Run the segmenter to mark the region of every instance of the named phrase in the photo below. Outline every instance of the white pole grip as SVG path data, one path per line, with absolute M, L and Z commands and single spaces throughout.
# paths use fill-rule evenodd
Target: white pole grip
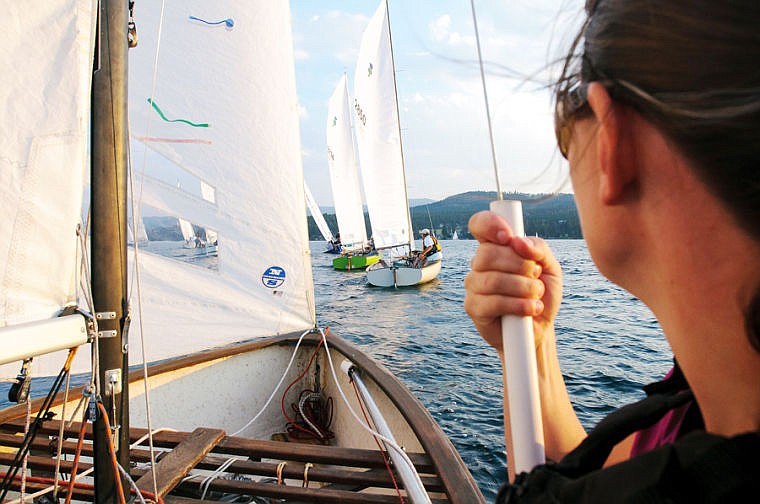
M 507 462 L 514 467 L 515 474 L 519 474 L 545 462 L 545 454 L 536 362 L 535 346 L 532 321 L 531 317 L 525 316 L 504 315 L 502 319 L 502 335 L 504 358 L 508 397 L 514 460 Z M 508 223 L 516 236 L 525 236 L 521 201 L 511 200 L 497 200 L 490 203 L 490 210 L 504 218 Z

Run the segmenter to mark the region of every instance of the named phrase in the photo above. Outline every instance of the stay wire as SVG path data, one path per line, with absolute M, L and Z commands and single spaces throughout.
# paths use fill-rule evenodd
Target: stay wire
M 497 164 L 491 117 L 486 84 L 484 68 L 476 14 L 474 0 L 470 0 L 472 13 L 478 58 L 485 105 L 488 127 L 493 166 L 497 192 L 497 199 L 502 200 L 503 198 Z
M 130 148 L 129 165 L 129 172 L 130 192 L 132 200 L 132 220 L 134 243 L 134 280 L 137 293 L 137 306 L 141 347 L 142 365 L 148 439 L 154 495 L 158 496 L 155 451 L 151 416 L 150 398 L 148 383 L 148 373 L 145 342 L 145 334 L 143 321 L 142 294 L 138 239 L 138 228 L 141 221 L 138 217 L 138 212 L 136 208 L 141 207 L 145 173 L 147 165 L 147 144 L 143 154 L 139 188 L 139 196 L 135 194 L 134 174 Z M 153 73 L 151 87 L 151 102 L 154 98 L 156 86 L 162 33 L 165 16 L 166 0 L 161 2 L 161 11 L 159 17 L 156 48 L 153 66 Z M 146 136 L 149 137 L 152 114 L 147 116 Z M 128 129 L 131 133 L 131 127 L 128 121 Z

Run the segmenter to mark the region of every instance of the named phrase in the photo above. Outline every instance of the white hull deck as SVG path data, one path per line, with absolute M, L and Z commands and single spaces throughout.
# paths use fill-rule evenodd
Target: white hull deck
M 440 274 L 442 260 L 438 260 L 427 264 L 421 268 L 412 267 L 397 263 L 389 264 L 383 261 L 377 263 L 367 268 L 367 281 L 372 285 L 380 287 L 403 287 L 423 284 L 433 280 Z

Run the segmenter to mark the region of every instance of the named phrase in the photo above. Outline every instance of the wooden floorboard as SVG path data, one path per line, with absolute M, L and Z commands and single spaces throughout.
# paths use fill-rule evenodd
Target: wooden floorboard
M 239 457 L 224 472 L 240 475 L 242 479 L 215 479 L 208 487 L 211 491 L 261 496 L 301 503 L 313 502 L 382 503 L 399 502 L 381 453 L 376 450 L 344 448 L 289 442 L 226 437 L 223 431 L 210 429 L 198 429 L 192 433 L 182 432 L 162 432 L 154 435 L 154 446 L 160 448 L 161 457 L 156 465 L 159 495 L 164 496 L 176 488 L 181 495 L 200 495 L 199 489 L 203 476 L 183 483 L 182 478 L 193 469 L 214 471 L 232 456 Z M 60 421 L 45 421 L 31 447 L 33 455 L 29 459 L 29 468 L 45 473 L 53 473 L 55 461 L 51 458 L 57 450 L 57 441 L 51 440 L 59 435 Z M 426 489 L 431 492 L 443 492 L 441 479 L 430 473 L 430 460 L 425 454 L 411 453 L 410 457 L 417 466 Z M 17 434 L 23 427 L 23 422 L 13 421 L 0 426 L 0 445 L 15 449 L 22 444 L 23 436 Z M 76 451 L 76 440 L 81 424 L 74 423 L 64 429 L 63 453 L 70 455 Z M 141 489 L 153 492 L 151 471 L 134 467 L 130 471 Z M 89 424 L 86 428 L 86 441 L 82 447 L 82 456 L 88 458 L 80 462 L 80 472 L 89 467 L 92 445 L 89 441 L 91 429 Z M 150 462 L 150 455 L 145 444 L 130 450 L 130 460 L 141 463 Z M 167 501 L 176 504 L 198 504 L 200 500 L 167 496 Z M 10 451 L 0 455 L 0 464 L 10 462 L 15 454 Z M 132 436 L 133 442 L 147 432 L 143 429 L 133 429 Z M 304 486 L 304 475 L 307 463 L 311 464 L 308 470 L 308 486 Z M 70 471 L 71 462 L 64 462 L 60 469 L 64 472 Z M 277 485 L 278 465 L 280 478 L 290 485 Z
M 156 482 L 155 486 L 160 497 L 164 496 L 177 486 L 182 479 L 202 460 L 204 456 L 210 452 L 225 435 L 223 430 L 217 429 L 197 428 L 170 452 L 155 464 Z M 140 490 L 153 491 L 154 486 L 153 471 L 149 471 L 135 483 Z

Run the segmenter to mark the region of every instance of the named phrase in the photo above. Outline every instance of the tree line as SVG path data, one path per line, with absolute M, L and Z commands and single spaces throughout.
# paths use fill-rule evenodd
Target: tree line
M 490 202 L 496 199 L 496 192 L 473 191 L 452 196 L 440 201 L 412 207 L 410 211 L 413 229 L 416 238 L 420 229 L 427 228 L 431 229 L 439 239 L 451 239 L 455 231 L 459 239 L 472 239 L 467 226 L 470 217 L 476 212 L 487 209 Z M 556 194 L 552 195 L 538 194 L 510 193 L 503 197 L 522 200 L 526 235 L 536 235 L 546 239 L 582 239 L 580 224 L 573 194 Z M 309 239 L 313 241 L 323 240 L 322 236 L 313 218 L 308 216 Z M 338 229 L 335 214 L 325 214 L 324 217 L 333 234 L 337 234 Z M 365 223 L 369 237 L 371 235 L 371 226 L 368 214 L 365 211 Z

